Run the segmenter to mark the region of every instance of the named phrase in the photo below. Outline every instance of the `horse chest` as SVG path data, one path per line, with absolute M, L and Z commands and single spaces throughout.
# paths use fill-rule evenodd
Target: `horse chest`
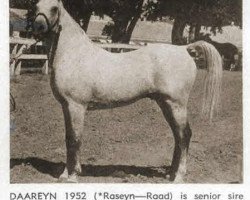
M 54 73 L 54 79 L 52 80 L 52 84 L 54 84 L 57 91 L 63 98 L 71 98 L 78 102 L 84 101 L 88 101 L 91 97 L 91 89 L 90 84 L 81 74 L 77 73 L 72 73 L 72 70 L 67 71 L 64 67 L 55 66 Z

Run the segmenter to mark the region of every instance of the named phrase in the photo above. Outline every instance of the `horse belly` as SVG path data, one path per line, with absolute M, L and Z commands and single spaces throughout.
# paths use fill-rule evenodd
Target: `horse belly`
M 111 74 L 106 74 L 107 76 L 104 75 L 105 73 L 101 76 L 98 82 L 93 89 L 93 95 L 92 100 L 96 102 L 105 103 L 114 103 L 125 102 L 133 100 L 146 95 L 155 91 L 153 80 L 151 72 L 146 70 L 142 71 L 141 69 L 136 70 L 129 67 L 128 66 L 127 70 L 121 72 L 118 70 L 113 70 Z

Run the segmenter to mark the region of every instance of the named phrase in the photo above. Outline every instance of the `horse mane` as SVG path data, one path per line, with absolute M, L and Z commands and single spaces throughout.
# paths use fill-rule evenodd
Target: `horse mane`
M 74 33 L 78 33 L 84 36 L 84 39 L 90 42 L 91 42 L 91 41 L 85 32 L 81 27 L 73 18 L 65 8 L 62 2 L 60 2 L 61 18 L 61 22 L 66 24 L 65 25 L 67 26 L 67 24 L 72 24 L 75 29 L 74 31 L 77 31 Z M 63 22 L 63 20 L 65 20 L 66 18 L 66 22 Z

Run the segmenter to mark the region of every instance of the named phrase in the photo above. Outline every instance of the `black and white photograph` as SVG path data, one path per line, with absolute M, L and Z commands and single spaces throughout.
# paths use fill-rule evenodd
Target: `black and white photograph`
M 242 49 L 249 44 L 243 43 L 243 34 L 245 30 L 242 0 L 10 0 L 5 2 L 8 8 L 7 37 L 5 40 L 9 48 L 0 50 L 8 54 L 8 63 L 4 66 L 8 84 L 5 104 L 8 109 L 8 134 L 8 140 L 0 144 L 8 146 L 8 152 L 2 152 L 3 157 L 7 156 L 9 171 L 5 172 L 9 178 L 8 185 L 29 184 L 88 184 L 92 183 L 105 184 L 148 184 L 162 184 L 166 186 L 174 184 L 221 184 L 244 185 L 245 170 L 244 163 L 250 155 L 244 154 L 246 132 L 243 126 L 244 112 L 243 103 L 247 101 L 243 88 L 245 82 L 243 73 L 248 71 L 244 61 L 246 55 Z M 193 199 L 248 199 L 234 193 L 226 198 L 211 195 L 198 197 Z M 11 194 L 8 199 L 33 199 Z M 72 196 L 67 199 L 78 199 Z

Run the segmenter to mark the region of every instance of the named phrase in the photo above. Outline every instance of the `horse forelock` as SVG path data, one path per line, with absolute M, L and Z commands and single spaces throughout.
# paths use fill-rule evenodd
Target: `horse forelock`
M 41 12 L 39 13 L 43 13 L 47 16 L 49 16 L 51 14 L 51 10 L 54 8 L 56 8 L 60 9 L 62 2 L 59 0 L 39 0 L 37 4 L 36 5 L 36 11 L 37 13 Z

